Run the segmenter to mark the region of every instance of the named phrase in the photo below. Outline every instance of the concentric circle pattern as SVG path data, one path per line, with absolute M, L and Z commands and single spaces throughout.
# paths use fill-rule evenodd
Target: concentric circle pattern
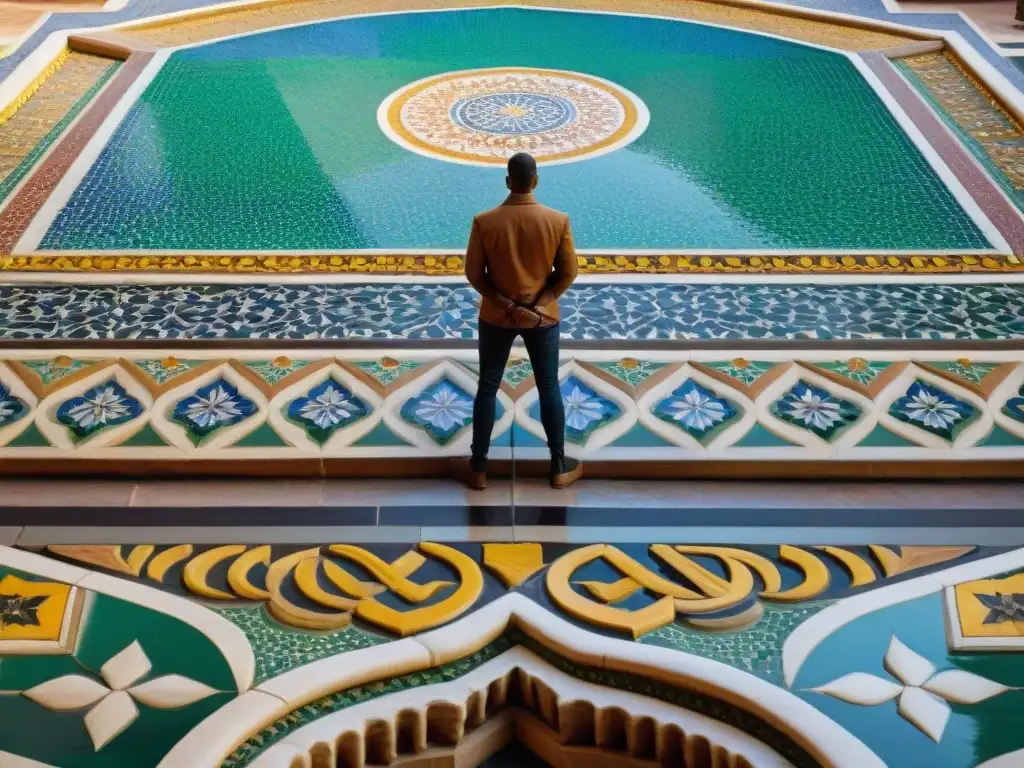
M 535 134 L 558 129 L 576 120 L 577 112 L 574 103 L 568 99 L 532 93 L 496 93 L 460 100 L 450 109 L 450 119 L 457 125 L 484 133 L 507 135 Z
M 496 166 L 517 152 L 530 152 L 542 163 L 568 162 L 611 151 L 632 142 L 647 127 L 648 110 L 636 96 L 606 80 L 569 72 L 523 68 L 505 68 L 448 73 L 416 82 L 390 95 L 379 108 L 378 119 L 383 131 L 397 143 L 417 153 L 449 161 Z

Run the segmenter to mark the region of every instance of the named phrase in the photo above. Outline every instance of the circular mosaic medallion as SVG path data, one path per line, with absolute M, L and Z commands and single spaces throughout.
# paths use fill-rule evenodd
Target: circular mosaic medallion
M 640 98 L 612 83 L 595 77 L 562 71 L 520 68 L 500 68 L 449 73 L 419 81 L 392 93 L 378 109 L 378 122 L 385 133 L 398 144 L 420 154 L 448 161 L 490 166 L 500 165 L 517 152 L 530 152 L 542 165 L 569 162 L 615 150 L 632 142 L 646 129 L 650 115 Z

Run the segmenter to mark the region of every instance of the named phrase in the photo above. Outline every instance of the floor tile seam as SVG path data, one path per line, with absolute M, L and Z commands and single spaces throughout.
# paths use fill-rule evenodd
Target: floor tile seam
M 842 512 L 845 526 L 880 528 L 911 526 L 925 528 L 950 526 L 949 518 L 966 517 L 954 526 L 977 529 L 1004 527 L 1020 517 L 1020 527 L 1024 528 L 1024 506 L 1003 505 L 992 507 L 962 505 L 943 507 L 908 507 L 891 504 L 839 508 L 795 505 L 755 507 L 748 505 L 658 506 L 630 507 L 620 503 L 607 505 L 520 505 L 513 511 L 510 504 L 494 504 L 472 507 L 455 505 L 436 507 L 440 511 L 455 510 L 465 515 L 462 519 L 436 520 L 431 518 L 430 506 L 402 505 L 391 509 L 415 511 L 420 519 L 385 523 L 353 520 L 337 521 L 337 525 L 368 530 L 412 527 L 449 528 L 486 528 L 528 525 L 549 528 L 581 528 L 596 525 L 610 529 L 646 529 L 662 527 L 666 524 L 759 528 L 780 526 L 822 528 L 835 526 L 837 513 Z M 133 525 L 141 530 L 175 525 L 173 515 L 185 516 L 197 510 L 206 510 L 207 523 L 177 523 L 178 527 L 198 528 L 243 526 L 255 528 L 279 527 L 279 521 L 235 523 L 237 510 L 284 511 L 291 509 L 315 509 L 338 514 L 362 512 L 368 507 L 289 507 L 282 505 L 259 507 L 244 504 L 235 506 L 178 506 L 110 507 L 106 505 L 56 507 L 24 505 L 0 507 L 0 526 L 46 526 L 75 525 L 60 515 L 47 514 L 56 510 L 65 513 L 75 511 L 92 527 L 124 527 L 124 512 L 145 509 L 169 516 L 169 521 Z M 472 509 L 509 510 L 504 520 L 473 520 Z M 331 525 L 323 519 L 311 519 L 307 522 L 287 521 L 287 528 L 308 529 Z M 543 517 L 573 515 L 577 520 L 543 523 Z M 214 509 L 230 510 L 231 519 L 224 522 L 210 512 Z M 623 513 L 628 510 L 633 515 L 629 519 L 607 520 L 612 513 Z M 109 514 L 90 514 L 101 509 L 111 509 Z M 21 509 L 28 519 L 18 520 Z M 884 514 L 885 521 L 876 520 Z M 97 522 L 105 518 L 111 522 Z
M 601 527 L 545 529 L 534 526 L 514 526 L 514 542 L 583 545 L 597 543 L 619 545 L 664 543 L 669 544 L 687 543 L 692 544 L 752 546 L 787 544 L 800 547 L 811 547 L 826 544 L 841 546 L 865 546 L 882 542 L 895 545 L 947 546 L 951 545 L 1024 546 L 1024 527 L 984 529 L 939 529 L 897 528 L 886 531 L 884 537 L 871 528 L 834 527 L 811 535 L 805 530 L 788 528 L 783 526 L 760 529 L 739 528 L 725 529 L 713 526 L 687 527 L 663 527 L 647 533 L 631 531 L 617 534 Z
M 787 544 L 800 547 L 810 547 L 823 545 L 864 546 L 875 544 L 938 546 L 959 544 L 966 545 L 1015 547 L 1024 545 L 1024 527 L 1014 526 L 987 529 L 969 528 L 924 529 L 907 526 L 880 531 L 869 527 L 834 526 L 813 531 L 787 526 L 774 526 L 763 528 L 724 528 L 720 526 L 665 526 L 649 531 L 617 531 L 597 526 L 577 528 L 520 525 L 505 527 L 500 536 L 452 536 L 443 531 L 435 540 L 474 545 L 487 542 L 562 543 L 577 545 L 592 543 L 621 544 L 687 543 L 732 544 L 751 546 Z M 74 545 L 135 545 L 141 543 L 164 546 L 188 543 L 197 546 L 213 546 L 243 542 L 252 545 L 266 544 L 288 546 L 339 543 L 349 543 L 366 545 L 396 543 L 415 544 L 426 539 L 424 533 L 439 533 L 429 527 L 398 526 L 377 530 L 373 536 L 339 526 L 325 526 L 310 534 L 302 527 L 276 526 L 269 531 L 241 526 L 212 526 L 198 529 L 186 526 L 163 526 L 156 528 L 85 526 L 62 527 L 29 525 L 21 528 L 13 546 L 36 548 L 59 544 Z

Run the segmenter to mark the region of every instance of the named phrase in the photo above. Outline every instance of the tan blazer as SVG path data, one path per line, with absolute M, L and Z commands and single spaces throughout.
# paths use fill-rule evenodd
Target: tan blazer
M 532 305 L 555 323 L 559 318 L 558 298 L 578 276 L 577 260 L 568 216 L 538 203 L 532 194 L 512 193 L 501 206 L 474 217 L 466 258 L 466 275 L 472 286 L 481 294 L 480 319 L 490 324 L 506 327 L 516 327 L 497 300 L 499 294 L 517 303 Z

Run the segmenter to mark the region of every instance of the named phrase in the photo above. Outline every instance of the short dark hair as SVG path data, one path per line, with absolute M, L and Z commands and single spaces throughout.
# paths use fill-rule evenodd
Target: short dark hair
M 517 189 L 528 189 L 537 173 L 537 165 L 535 159 L 530 155 L 526 153 L 517 153 L 508 160 L 507 171 L 513 187 Z

